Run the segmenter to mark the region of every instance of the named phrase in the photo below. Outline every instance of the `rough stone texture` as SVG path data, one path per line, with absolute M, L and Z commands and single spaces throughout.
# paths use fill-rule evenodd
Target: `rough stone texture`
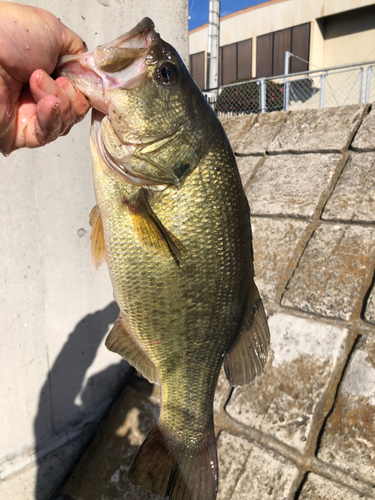
M 279 215 L 280 214 L 301 217 L 312 217 L 318 205 L 326 199 L 328 187 L 337 173 L 340 166 L 341 155 L 333 154 L 329 155 L 315 154 L 307 155 L 284 155 L 267 157 L 256 173 L 246 190 L 251 208 L 253 214 Z
M 241 142 L 237 148 L 235 153 L 246 155 L 260 155 L 264 154 L 287 117 L 287 113 L 283 112 L 274 112 L 270 113 L 264 113 L 260 114 L 258 120 L 244 136 Z
M 128 471 L 134 457 L 152 425 L 156 421 L 159 411 L 159 399 L 160 391 L 158 386 L 153 386 L 144 380 L 134 378 L 131 384 L 127 387 L 113 407 L 110 413 L 99 429 L 94 439 L 79 462 L 64 488 L 64 500 L 123 500 L 131 498 L 133 500 L 156 500 L 160 497 L 145 491 L 142 487 L 133 485 L 128 478 Z
M 325 427 L 318 457 L 324 461 L 339 467 L 358 478 L 362 478 L 372 482 L 375 489 L 375 365 L 375 337 L 370 335 L 362 337 L 352 355 L 338 394 L 333 413 L 329 418 Z
M 289 115 L 284 125 L 272 142 L 268 150 L 270 154 L 290 153 L 341 152 L 348 147 L 362 119 L 366 106 L 364 105 L 352 105 L 319 110 L 315 109 L 294 112 Z
M 341 486 L 314 474 L 309 474 L 306 482 L 303 487 L 299 500 L 359 500 L 364 497 L 353 492 L 345 488 L 341 487 Z
M 338 359 L 342 356 L 344 342 L 348 332 L 344 329 L 289 315 L 277 313 L 268 318 L 272 341 L 271 346 L 272 352 L 263 375 L 257 378 L 250 384 L 240 388 L 236 388 L 226 409 L 229 415 L 239 422 L 272 435 L 289 445 L 303 452 L 305 448 L 316 404 L 321 398 L 327 386 Z
M 224 432 L 219 437 L 218 446 L 220 474 L 219 479 L 219 488 L 217 500 L 259 500 L 270 499 L 279 500 L 286 497 L 294 478 L 298 472 L 297 468 L 290 462 L 270 452 L 266 452 L 242 438 L 237 437 Z
M 252 217 L 251 221 L 253 240 L 254 263 L 256 282 L 263 300 L 268 302 L 275 301 L 277 294 L 281 292 L 285 286 L 285 281 L 288 274 L 292 272 L 292 261 L 293 257 L 298 258 L 303 247 L 298 252 L 298 248 L 308 226 L 306 222 L 289 219 L 277 219 Z
M 365 294 L 366 279 L 372 275 L 375 256 L 375 228 L 350 225 L 340 224 L 336 225 L 323 225 L 317 228 L 308 244 L 304 253 L 284 295 L 282 305 L 308 311 L 316 314 L 349 320 L 355 311 L 358 304 Z
M 365 319 L 371 323 L 375 323 L 375 287 L 373 287 L 370 293 L 366 307 L 365 314 Z
M 232 388 L 229 383 L 227 379 L 223 368 L 222 368 L 219 376 L 217 386 L 215 392 L 214 404 L 213 406 L 214 412 L 214 416 L 218 415 L 222 409 L 225 405 L 229 397 Z
M 249 441 L 241 437 L 235 436 L 226 432 L 222 432 L 219 436 L 218 441 L 219 475 L 219 481 L 218 500 L 229 500 L 240 478 L 244 473 L 245 467 L 253 446 Z M 249 486 L 248 490 L 251 490 L 250 484 Z
M 247 156 L 249 157 L 237 157 L 236 159 L 243 186 L 246 186 L 258 165 L 263 161 L 263 157 Z
M 375 143 L 374 139 L 375 135 L 375 103 L 373 103 L 371 111 L 365 118 L 362 123 L 352 143 L 351 147 L 356 151 L 366 152 L 367 151 L 375 151 Z
M 374 217 L 375 189 L 374 178 L 375 180 L 375 153 L 353 153 L 346 164 L 336 185 L 332 195 L 328 201 L 322 216 L 323 219 L 336 219 L 356 221 L 373 221 Z
M 233 152 L 235 152 L 240 142 L 245 134 L 246 134 L 257 118 L 257 114 L 253 114 L 249 115 L 243 116 L 224 118 L 221 118 L 220 120 L 225 131 L 232 148 Z

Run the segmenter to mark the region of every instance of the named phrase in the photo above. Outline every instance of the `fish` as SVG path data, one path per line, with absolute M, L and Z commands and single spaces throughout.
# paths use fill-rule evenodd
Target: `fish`
M 92 262 L 97 269 L 106 261 L 120 314 L 106 340 L 108 349 L 122 356 L 151 382 L 160 382 L 162 398 L 159 418 L 146 437 L 131 466 L 129 476 L 132 482 L 171 500 L 214 500 L 217 494 L 218 480 L 218 461 L 213 415 L 213 401 L 219 373 L 223 365 L 227 379 L 232 386 L 246 385 L 264 370 L 270 341 L 265 311 L 254 280 L 253 258 L 249 207 L 236 164 L 236 160 L 221 124 L 192 78 L 176 50 L 157 33 L 153 22 L 147 17 L 126 34 L 85 54 L 62 57 L 57 72 L 70 78 L 87 97 L 93 107 L 90 141 L 96 204 L 90 215 Z

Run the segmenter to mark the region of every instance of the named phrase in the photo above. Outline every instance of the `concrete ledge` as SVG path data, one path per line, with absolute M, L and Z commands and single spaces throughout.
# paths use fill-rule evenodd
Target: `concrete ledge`
M 297 111 L 290 113 L 285 123 L 273 141 L 268 149 L 268 154 L 282 154 L 293 153 L 297 154 L 314 152 L 325 153 L 342 152 L 349 147 L 354 135 L 357 130 L 366 111 L 367 105 L 352 105 L 332 108 L 327 108 L 320 110 L 313 109 L 311 110 Z
M 268 156 L 256 172 L 246 190 L 252 214 L 292 216 L 302 218 L 313 217 L 317 208 L 321 208 L 333 186 L 333 183 L 341 170 L 343 157 L 337 154 L 306 154 L 302 155 L 290 155 Z
M 365 118 L 362 123 L 358 131 L 352 144 L 352 149 L 359 152 L 374 151 L 375 149 L 374 139 L 375 131 L 375 107 L 373 102 L 371 111 Z

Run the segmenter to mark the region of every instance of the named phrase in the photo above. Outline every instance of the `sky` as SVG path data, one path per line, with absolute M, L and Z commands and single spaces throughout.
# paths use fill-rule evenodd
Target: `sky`
M 189 0 L 189 14 L 190 18 L 189 23 L 189 31 L 208 22 L 209 4 L 209 0 Z M 221 0 L 221 17 L 236 11 L 255 5 L 259 4 L 264 3 L 269 0 Z

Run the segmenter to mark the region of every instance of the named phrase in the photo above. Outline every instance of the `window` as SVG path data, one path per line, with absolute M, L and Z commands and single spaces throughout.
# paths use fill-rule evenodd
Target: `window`
M 249 79 L 251 78 L 252 57 L 252 40 L 248 39 L 240 42 L 220 47 L 219 76 L 219 85 L 226 85 L 238 80 Z
M 289 61 L 289 73 L 308 71 L 308 62 L 303 62 L 309 60 L 310 23 L 301 25 L 297 26 L 264 35 L 257 38 L 257 61 L 256 65 L 257 69 L 257 78 L 283 75 L 285 71 L 284 65 L 285 63 L 285 52 L 288 51 L 304 60 L 304 61 L 292 57 Z
M 190 55 L 190 73 L 195 82 L 202 91 L 205 87 L 205 52 L 201 52 L 196 54 Z

